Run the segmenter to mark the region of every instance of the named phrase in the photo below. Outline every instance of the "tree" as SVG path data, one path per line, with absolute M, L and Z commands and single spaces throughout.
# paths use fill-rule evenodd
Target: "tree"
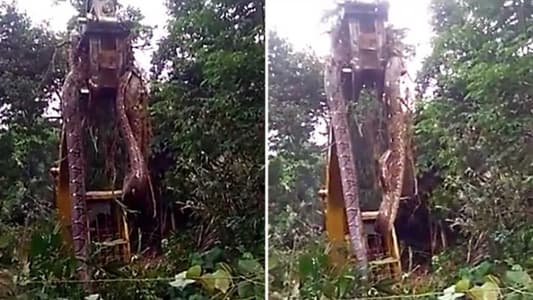
M 167 2 L 171 19 L 168 25 L 169 35 L 160 44 L 154 59 L 153 77 L 161 82 L 153 84 L 152 111 L 155 125 L 153 170 L 158 173 L 162 188 L 162 197 L 167 205 L 188 210 L 194 219 L 206 227 L 195 226 L 196 244 L 199 251 L 220 243 L 233 250 L 239 247 L 261 253 L 262 243 L 258 242 L 264 240 L 264 62 L 264 33 L 263 24 L 264 2 L 256 0 L 244 1 L 219 0 L 207 2 L 198 0 L 190 1 L 175 1 Z
M 416 129 L 417 161 L 421 171 L 438 170 L 438 174 L 443 180 L 443 184 L 433 192 L 432 200 L 435 213 L 455 221 L 451 225 L 459 229 L 472 244 L 479 243 L 478 257 L 489 254 L 525 255 L 516 250 L 523 243 L 518 243 L 530 219 L 532 187 L 533 139 L 531 132 L 533 127 L 531 82 L 533 82 L 531 37 L 533 33 L 533 5 L 527 1 L 477 1 L 433 0 L 432 7 L 436 35 L 432 55 L 426 60 L 418 81 L 422 93 L 431 93 L 429 101 L 422 102 L 417 112 Z M 437 207 L 447 207 L 446 211 Z
M 277 248 L 293 248 L 293 243 L 314 233 L 308 227 L 322 226 L 322 207 L 317 193 L 321 185 L 324 172 L 324 148 L 312 142 L 312 137 L 318 124 L 325 117 L 326 101 L 323 89 L 323 64 L 315 55 L 300 51 L 296 51 L 288 42 L 281 38 L 274 32 L 269 32 L 268 62 L 269 74 L 269 148 L 271 152 L 269 159 L 269 212 L 272 229 L 270 239 Z
M 56 158 L 58 137 L 57 130 L 57 123 L 43 116 L 49 105 L 57 95 L 64 74 L 60 57 L 61 50 L 56 47 L 58 43 L 56 36 L 43 28 L 32 26 L 27 16 L 21 13 L 11 4 L 1 4 L 0 9 L 0 150 L 2 157 L 0 164 L 0 220 L 7 223 L 19 223 L 45 215 L 50 211 L 52 195 L 51 188 L 51 178 L 48 174 L 48 169 Z

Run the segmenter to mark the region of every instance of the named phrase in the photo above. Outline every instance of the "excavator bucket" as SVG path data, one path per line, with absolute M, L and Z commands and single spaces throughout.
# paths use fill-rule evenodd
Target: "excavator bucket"
M 388 2 L 372 3 L 367 3 L 355 1 L 343 4 L 344 12 L 344 19 L 348 24 L 348 28 L 352 63 L 357 70 L 379 70 L 383 69 L 386 58 L 385 50 L 385 22 L 388 17 Z

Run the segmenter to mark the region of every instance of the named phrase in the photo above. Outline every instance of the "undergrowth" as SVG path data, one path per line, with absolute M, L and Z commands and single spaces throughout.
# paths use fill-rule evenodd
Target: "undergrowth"
M 5 227 L 0 229 L 0 299 L 102 299 L 182 299 L 193 300 L 216 299 L 264 299 L 264 276 L 263 261 L 246 252 L 236 256 L 226 254 L 232 252 L 219 246 L 200 253 L 193 251 L 183 243 L 182 234 L 171 237 L 163 242 L 163 254 L 155 259 L 142 259 L 134 257 L 130 263 L 123 263 L 116 261 L 104 264 L 98 263 L 96 257 L 92 257 L 89 264 L 94 275 L 90 294 L 84 293 L 81 283 L 76 281 L 75 260 L 69 253 L 62 241 L 59 225 L 44 221 L 29 227 Z
M 485 300 L 501 299 L 516 300 L 533 299 L 533 255 L 524 253 L 518 258 L 487 258 L 474 264 L 467 264 L 464 259 L 464 250 L 462 246 L 452 248 L 434 256 L 430 266 L 416 266 L 411 270 L 404 270 L 399 280 L 387 279 L 379 281 L 364 281 L 358 275 L 355 265 L 346 264 L 341 267 L 334 267 L 331 258 L 330 247 L 324 237 L 315 236 L 293 248 L 271 249 L 269 253 L 269 286 L 271 299 L 359 299 L 387 297 L 394 299 L 431 299 L 445 300 L 460 299 Z M 523 246 L 516 243 L 517 248 Z

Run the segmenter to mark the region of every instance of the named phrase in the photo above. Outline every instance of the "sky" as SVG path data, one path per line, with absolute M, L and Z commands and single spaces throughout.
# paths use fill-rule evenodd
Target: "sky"
M 65 31 L 68 20 L 77 13 L 74 8 L 66 1 L 60 4 L 55 5 L 53 0 L 15 0 L 20 10 L 26 12 L 35 24 L 40 24 L 44 22 L 48 23 L 49 28 L 55 31 Z M 155 43 L 163 36 L 165 32 L 164 28 L 168 19 L 166 8 L 164 4 L 164 0 L 119 0 L 120 4 L 129 5 L 140 8 L 145 17 L 144 23 L 155 27 L 154 34 L 153 46 L 148 49 L 141 51 L 136 51 L 136 57 L 139 64 L 144 71 L 148 73 L 150 66 L 151 55 L 155 47 Z M 10 2 L 13 0 L 0 0 L 0 2 Z

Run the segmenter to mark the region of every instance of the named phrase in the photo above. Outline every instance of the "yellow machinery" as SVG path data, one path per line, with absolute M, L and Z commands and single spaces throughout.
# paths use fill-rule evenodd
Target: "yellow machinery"
M 381 277 L 397 277 L 401 272 L 400 256 L 397 239 L 393 224 L 396 214 L 398 199 L 390 196 L 379 211 L 365 211 L 361 213 L 362 225 L 357 217 L 349 231 L 345 202 L 355 206 L 360 205 L 357 178 L 349 178 L 357 175 L 355 153 L 358 153 L 357 146 L 350 139 L 352 130 L 349 126 L 347 108 L 349 102 L 357 102 L 361 91 L 364 87 L 376 90 L 377 100 L 387 104 L 387 99 L 395 100 L 398 96 L 395 89 L 397 80 L 393 62 L 396 54 L 391 52 L 390 38 L 387 34 L 385 23 L 388 17 L 388 2 L 378 2 L 374 3 L 351 1 L 342 4 L 342 20 L 332 35 L 332 47 L 333 53 L 332 62 L 327 65 L 325 74 L 326 90 L 331 117 L 331 124 L 325 188 L 319 192 L 325 206 L 325 229 L 332 246 L 331 259 L 336 265 L 344 265 L 348 257 L 359 256 L 356 260 L 365 265 L 367 260 L 371 268 L 371 274 Z M 347 237 L 360 234 L 363 236 L 363 242 L 366 247 L 366 255 L 361 251 L 347 255 L 342 250 L 347 248 Z M 378 229 L 377 220 L 387 219 L 387 226 Z M 352 250 L 356 251 L 354 242 L 355 238 L 352 242 Z M 353 210 L 349 213 L 357 215 Z M 342 70 L 337 67 L 342 64 Z
M 102 107 L 105 101 L 114 98 L 106 97 L 106 94 L 115 94 L 118 87 L 118 80 L 128 58 L 120 46 L 129 34 L 129 29 L 116 19 L 116 0 L 87 0 L 84 16 L 79 18 L 81 41 L 77 49 L 71 50 L 79 54 L 84 47 L 88 56 L 80 59 L 86 61 L 90 77 L 87 86 L 82 86 L 79 92 L 80 102 L 86 105 L 92 101 L 94 105 Z M 95 191 L 87 190 L 85 194 L 85 204 L 86 208 L 88 241 L 103 247 L 99 249 L 100 258 L 129 260 L 131 253 L 130 236 L 124 208 L 119 201 L 122 197 L 122 192 L 118 190 L 103 190 Z M 50 170 L 55 180 L 55 200 L 64 239 L 72 247 L 72 213 L 73 207 L 71 194 L 76 192 L 69 190 L 69 168 L 75 168 L 68 162 L 66 127 L 63 123 L 60 142 L 58 165 Z
M 346 254 L 348 236 L 347 221 L 343 196 L 336 148 L 334 138 L 331 138 L 328 155 L 325 188 L 319 192 L 325 207 L 325 229 L 332 248 L 331 249 L 330 256 L 334 264 L 339 265 L 343 265 L 352 260 Z M 366 238 L 368 254 L 371 268 L 376 279 L 393 278 L 397 278 L 401 273 L 400 251 L 398 245 L 396 233 L 394 229 L 388 234 L 384 236 L 375 231 L 375 225 L 379 211 L 363 211 L 362 216 Z
M 118 201 L 121 199 L 122 190 L 106 190 L 104 191 L 87 191 L 85 197 L 87 205 L 89 240 L 96 244 L 101 244 L 104 248 L 102 257 L 109 259 L 119 259 L 127 262 L 131 256 L 131 249 L 129 229 L 125 211 Z M 63 239 L 70 245 L 72 241 L 71 229 L 71 199 L 69 195 L 68 161 L 66 158 L 66 152 L 65 131 L 63 130 L 61 134 L 59 166 L 51 169 L 51 173 L 55 180 L 55 202 L 62 230 Z

